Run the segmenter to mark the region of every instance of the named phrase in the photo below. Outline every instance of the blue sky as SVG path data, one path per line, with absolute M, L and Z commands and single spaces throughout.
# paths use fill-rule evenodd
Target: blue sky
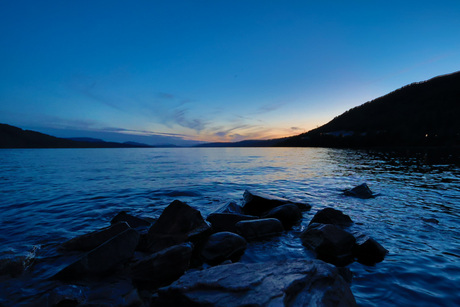
M 0 2 L 0 122 L 63 137 L 89 136 L 114 141 L 140 141 L 151 144 L 189 144 L 193 141 L 236 141 L 244 139 L 264 139 L 298 134 L 324 124 L 345 111 L 410 83 L 460 70 L 460 1 L 250 1 L 173 1 L 42 1 L 4 0 Z

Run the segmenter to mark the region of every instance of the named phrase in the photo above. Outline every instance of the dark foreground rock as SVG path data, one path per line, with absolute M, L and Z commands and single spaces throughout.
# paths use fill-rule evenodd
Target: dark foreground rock
M 208 263 L 213 265 L 218 264 L 226 260 L 237 261 L 241 256 L 244 252 L 247 246 L 246 240 L 242 237 L 234 233 L 230 232 L 220 232 L 214 234 L 209 237 L 203 247 L 201 254 L 204 260 Z
M 133 255 L 139 240 L 139 235 L 137 231 L 131 228 L 123 232 L 82 256 L 80 259 L 66 267 L 54 276 L 57 279 L 75 279 L 88 276 L 97 276 L 104 275 L 113 271 L 116 266 L 130 259 Z
M 222 205 L 216 209 L 213 213 L 225 213 L 240 214 L 244 214 L 243 209 L 241 206 L 232 201 L 231 201 Z
M 356 241 L 353 235 L 334 225 L 330 224 L 319 224 L 315 223 L 308 226 L 308 228 L 301 233 L 300 237 L 303 245 L 316 252 L 317 258 L 332 264 L 339 266 L 344 266 L 354 261 L 353 250 L 355 242 Z
M 384 258 L 388 252 L 384 247 L 372 238 L 364 234 L 360 233 L 353 233 L 356 239 L 356 243 L 353 250 L 354 255 L 357 259 L 357 261 L 363 264 L 368 265 L 372 265 L 379 262 L 383 261 Z
M 151 222 L 141 218 L 132 215 L 125 212 L 126 211 L 121 211 L 121 212 L 116 215 L 116 216 L 112 218 L 111 223 L 111 224 L 115 224 L 119 222 L 124 222 L 128 223 L 130 227 L 134 228 L 143 227 L 149 227 L 151 226 Z
M 309 224 L 317 223 L 326 224 L 331 224 L 343 227 L 347 227 L 352 225 L 353 223 L 352 219 L 347 215 L 343 214 L 342 211 L 331 208 L 326 208 L 317 212 L 310 222 Z
M 213 232 L 218 232 L 227 231 L 236 233 L 237 231 L 235 225 L 240 221 L 247 220 L 251 220 L 258 219 L 258 216 L 253 216 L 240 214 L 228 213 L 213 213 L 208 216 L 206 220 L 211 223 Z
M 191 243 L 184 243 L 182 244 L 173 246 L 151 255 L 134 263 L 131 267 L 131 272 L 130 274 L 134 282 L 143 287 L 155 288 L 167 285 L 174 281 L 182 275 L 188 269 L 192 255 L 193 247 Z
M 376 196 L 370 189 L 366 183 L 364 183 L 351 189 L 345 191 L 344 194 L 347 196 L 351 196 L 364 199 L 374 198 Z
M 243 212 L 248 215 L 254 215 L 259 217 L 265 214 L 270 210 L 276 207 L 290 203 L 295 205 L 299 207 L 303 211 L 308 210 L 312 207 L 306 204 L 291 202 L 290 200 L 283 198 L 262 193 L 246 190 L 243 195 L 244 199 Z
M 196 209 L 191 207 L 185 203 L 175 200 L 167 207 L 163 211 L 159 218 L 149 229 L 146 243 L 147 249 L 151 252 L 156 252 L 171 246 L 189 241 L 195 242 L 194 241 L 203 239 L 209 235 L 211 231 L 211 227 L 203 218 L 200 212 Z
M 89 251 L 97 247 L 106 241 L 112 238 L 126 230 L 131 227 L 125 222 L 119 222 L 110 226 L 87 234 L 76 237 L 68 241 L 64 242 L 61 246 L 62 249 L 68 250 Z
M 221 306 L 225 307 L 240 306 L 356 306 L 355 299 L 348 285 L 339 274 L 337 268 L 318 260 L 296 260 L 294 261 L 245 264 L 239 263 L 217 266 L 205 270 L 186 273 L 177 281 L 168 287 L 160 289 L 156 300 L 152 302 L 152 306 Z
M 272 209 L 267 213 L 263 215 L 263 218 L 275 218 L 279 220 L 283 225 L 284 229 L 289 229 L 301 220 L 302 216 L 301 210 L 297 206 L 293 204 L 285 204 Z
M 284 229 L 280 221 L 276 219 L 272 218 L 266 218 L 268 219 L 249 220 L 241 221 L 236 224 L 236 228 L 238 233 L 247 240 L 251 240 L 264 239 L 272 236 L 277 235 L 284 231 Z

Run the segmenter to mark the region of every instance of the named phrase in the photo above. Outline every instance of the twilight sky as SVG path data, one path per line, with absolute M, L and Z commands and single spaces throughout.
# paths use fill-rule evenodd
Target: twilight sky
M 207 141 L 238 141 L 244 139 L 265 139 L 298 134 L 324 124 L 348 109 L 376 98 L 407 84 L 460 70 L 460 1 L 397 1 L 363 0 L 333 1 L 241 0 L 93 1 L 0 0 L 0 122 L 63 137 L 96 137 L 111 141 L 138 141 L 151 144 L 191 144 L 188 140 Z

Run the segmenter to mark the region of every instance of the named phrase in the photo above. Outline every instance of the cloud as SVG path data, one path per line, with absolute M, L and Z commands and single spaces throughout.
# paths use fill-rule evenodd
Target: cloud
M 290 129 L 294 131 L 303 130 L 305 129 L 298 127 L 291 127 Z
M 280 108 L 287 104 L 287 102 L 278 102 L 280 103 L 276 103 L 266 104 L 258 108 L 256 112 L 254 113 L 258 114 L 262 114 L 266 113 L 271 112 Z

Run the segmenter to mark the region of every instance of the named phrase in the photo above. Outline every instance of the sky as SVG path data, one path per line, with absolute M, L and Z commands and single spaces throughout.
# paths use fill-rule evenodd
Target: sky
M 269 139 L 299 134 L 321 126 L 347 110 L 379 97 L 405 85 L 460 70 L 460 1 L 382 1 L 378 0 L 318 1 L 259 0 L 117 1 L 72 1 L 0 0 L 0 122 L 61 137 L 95 137 L 110 141 L 137 141 L 153 145 L 164 144 L 189 145 L 199 142 L 223 142 L 250 139 Z

